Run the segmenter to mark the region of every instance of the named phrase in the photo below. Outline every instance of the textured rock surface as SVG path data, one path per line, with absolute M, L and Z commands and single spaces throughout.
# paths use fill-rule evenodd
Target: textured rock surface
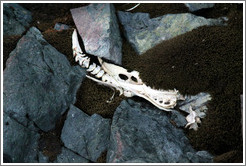
M 39 134 L 35 132 L 28 129 L 14 120 L 9 117 L 8 115 L 4 114 L 3 123 L 3 153 L 7 156 L 9 157 L 8 162 L 18 163 L 29 162 L 39 162 L 37 161 L 38 149 L 38 144 Z
M 180 35 L 199 27 L 205 25 L 209 26 L 216 25 L 224 25 L 224 18 L 212 19 L 207 19 L 203 17 L 196 16 L 192 14 L 188 13 L 180 14 L 169 14 L 155 18 L 150 19 L 149 13 L 134 13 L 118 11 L 118 15 L 120 22 L 124 27 L 125 35 L 127 39 L 132 45 L 135 50 L 138 54 L 142 54 L 162 41 L 170 39 L 178 35 Z
M 180 109 L 188 113 L 189 113 L 189 108 L 191 105 L 193 110 L 197 110 L 199 109 L 201 111 L 205 112 L 207 111 L 207 107 L 206 104 L 212 99 L 211 95 L 207 93 L 202 93 L 204 92 L 200 93 L 194 96 L 187 96 L 186 100 L 182 101 L 178 103 L 179 109 Z
M 90 162 L 86 159 L 77 154 L 75 154 L 75 153 L 68 149 L 63 147 L 62 150 L 61 155 L 60 153 L 57 157 L 57 160 L 53 163 L 87 163 Z
M 107 155 L 107 162 L 212 162 L 212 156 L 207 153 L 200 152 L 196 152 L 190 145 L 188 140 L 181 129 L 178 129 L 170 123 L 168 116 L 168 112 L 166 112 L 153 108 L 146 106 L 142 103 L 137 103 L 131 100 L 126 100 L 128 101 L 123 101 L 116 111 L 114 115 L 113 120 L 111 127 L 110 146 Z M 208 156 L 210 157 L 208 161 Z
M 20 39 L 15 50 L 11 52 L 9 59 L 7 61 L 6 67 L 3 73 L 3 111 L 23 125 L 28 126 L 33 123 L 37 125 L 42 131 L 47 131 L 54 128 L 56 121 L 68 108 L 70 104 L 75 102 L 76 98 L 76 92 L 80 85 L 82 80 L 85 75 L 85 71 L 78 66 L 76 67 L 71 67 L 66 57 L 49 44 L 43 39 L 40 31 L 33 27 L 29 30 L 27 34 Z
M 170 119 L 175 122 L 176 126 L 179 127 L 184 127 L 187 123 L 185 116 L 179 112 L 175 110 L 174 109 L 171 113 Z
M 66 30 L 70 28 L 68 25 L 60 23 L 56 23 L 54 27 L 54 29 L 59 31 L 64 30 Z
M 188 7 L 191 12 L 192 12 L 202 9 L 210 8 L 214 7 L 215 4 L 213 3 L 185 3 L 185 6 Z
M 102 118 L 100 115 L 94 114 L 91 116 L 89 116 L 77 108 L 75 106 L 71 105 L 64 126 L 62 130 L 61 138 L 64 143 L 65 147 L 66 147 L 79 154 L 83 157 L 92 161 L 96 162 L 96 161 L 101 154 L 103 152 L 108 149 L 107 148 L 109 143 L 110 127 L 110 121 L 111 120 Z
M 4 3 L 3 6 L 3 34 L 6 35 L 21 35 L 26 29 L 29 25 L 32 20 L 32 16 L 30 12 L 22 7 L 18 4 L 14 3 Z
M 42 152 L 39 152 L 38 155 L 39 163 L 48 163 L 49 161 L 49 157 L 45 156 Z
M 12 159 L 11 156 L 10 156 L 7 154 L 3 153 L 3 163 L 12 163 Z
M 112 4 L 91 4 L 87 6 L 79 8 L 71 9 L 72 16 L 76 26 L 79 33 L 82 38 L 85 48 L 86 52 L 96 56 L 103 57 L 116 63 L 121 65 L 122 57 L 122 43 L 121 39 L 118 25 L 114 7 Z

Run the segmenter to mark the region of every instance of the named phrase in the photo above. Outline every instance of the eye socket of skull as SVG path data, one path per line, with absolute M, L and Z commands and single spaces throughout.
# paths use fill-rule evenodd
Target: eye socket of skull
M 124 80 L 124 81 L 128 80 L 128 76 L 127 76 L 123 74 L 119 74 L 120 79 Z
M 168 101 L 164 102 L 165 105 L 169 105 L 170 103 L 170 101 Z
M 134 82 L 138 83 L 138 81 L 136 77 L 132 76 L 131 75 L 131 80 Z

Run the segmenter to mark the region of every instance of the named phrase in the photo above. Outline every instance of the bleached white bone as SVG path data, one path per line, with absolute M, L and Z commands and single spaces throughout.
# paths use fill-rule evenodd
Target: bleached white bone
M 78 38 L 76 30 L 75 29 L 72 36 L 72 40 L 73 56 L 75 57 L 75 61 L 79 61 L 79 63 L 82 67 L 87 68 L 87 71 L 91 73 L 92 76 L 86 75 L 86 77 L 100 84 L 118 90 L 122 96 L 122 94 L 127 97 L 138 96 L 143 98 L 147 100 L 157 107 L 162 110 L 168 111 L 172 111 L 172 110 L 176 105 L 178 100 L 183 100 L 185 99 L 176 89 L 172 90 L 157 90 L 145 85 L 139 76 L 139 71 L 133 71 L 129 72 L 124 68 L 120 66 L 113 64 L 105 62 L 100 58 L 98 56 L 98 60 L 100 65 L 94 63 L 90 64 L 90 59 L 87 55 L 83 53 L 79 45 Z M 193 111 L 191 106 L 189 110 L 190 112 L 186 119 L 188 123 L 185 127 L 191 126 L 188 128 L 196 130 L 198 129 L 197 123 L 201 123 L 200 118 L 203 118 L 205 113 L 201 113 L 198 111 Z M 115 92 L 110 100 L 106 102 L 110 102 L 114 96 Z
M 101 68 L 102 67 L 98 66 L 90 73 L 94 75 L 98 74 L 101 69 Z
M 98 78 L 100 78 L 104 75 L 105 71 L 104 70 L 101 70 L 97 73 L 99 74 L 94 75 Z
M 147 100 L 157 107 L 162 110 L 168 111 L 172 111 L 172 110 L 176 105 L 178 100 L 186 100 L 176 89 L 172 90 L 157 90 L 145 85 L 139 76 L 139 71 L 133 71 L 129 72 L 124 68 L 120 66 L 113 64 L 105 62 L 100 58 L 98 56 L 98 60 L 100 65 L 94 63 L 90 64 L 90 59 L 87 55 L 83 53 L 80 47 L 76 30 L 74 30 L 72 37 L 72 42 L 73 56 L 75 57 L 75 61 L 79 61 L 79 63 L 83 68 L 87 68 L 87 71 L 91 73 L 93 76 L 86 75 L 86 77 L 102 85 L 110 87 L 110 88 L 118 90 L 121 93 L 118 95 L 123 95 L 127 97 L 138 96 L 143 98 Z M 193 111 L 191 107 L 189 109 L 189 114 L 186 119 L 188 123 L 185 127 L 191 126 L 188 128 L 196 130 L 198 129 L 197 123 L 201 123 L 200 118 L 205 118 L 205 113 L 198 110 Z M 112 98 L 114 97 L 115 91 L 114 93 L 109 102 L 111 102 Z M 124 78 L 120 77 L 124 76 Z
M 89 72 L 93 71 L 96 67 L 96 64 L 94 62 L 92 65 L 91 64 L 87 70 Z
M 125 68 L 112 64 L 105 62 L 104 63 L 102 59 L 98 57 L 99 62 L 101 65 L 103 70 L 111 76 L 115 78 L 120 79 L 119 77 L 119 73 L 124 75 L 128 77 L 128 78 L 132 78 L 130 77 L 133 76 L 137 79 L 137 82 L 135 82 L 130 79 L 129 83 L 138 84 L 143 84 L 142 80 L 139 77 L 139 72 L 136 71 L 128 72 L 127 71 Z
M 86 67 L 89 72 L 95 77 L 87 75 L 88 78 L 101 84 L 109 87 L 113 87 L 120 91 L 120 95 L 125 95 L 126 97 L 137 96 L 141 97 L 147 100 L 153 104 L 160 109 L 167 111 L 169 111 L 176 106 L 177 100 L 183 99 L 177 90 L 168 90 L 168 91 L 152 89 L 152 88 L 145 85 L 139 76 L 139 72 L 135 71 L 129 72 L 124 68 L 120 66 L 113 64 L 105 62 L 100 58 L 98 58 L 100 65 L 96 65 L 94 62 L 90 65 L 90 58 L 84 59 L 86 57 L 79 45 L 78 38 L 76 30 L 74 30 L 73 35 L 72 43 L 73 51 L 75 58 L 79 59 L 81 67 Z
M 201 123 L 200 117 L 198 113 L 195 111 L 194 112 L 192 108 L 190 105 L 189 110 L 190 114 L 186 117 L 187 122 L 188 122 L 185 127 L 186 129 L 189 125 L 190 126 L 189 129 L 192 129 L 197 130 L 198 128 L 198 124 L 196 123 Z
M 90 59 L 91 58 L 88 58 L 84 60 L 82 66 L 84 68 L 88 68 L 89 67 Z
M 72 42 L 73 54 L 74 58 L 77 54 L 77 53 L 81 53 L 82 55 L 83 52 L 79 44 L 78 38 L 76 30 L 75 29 L 72 35 Z

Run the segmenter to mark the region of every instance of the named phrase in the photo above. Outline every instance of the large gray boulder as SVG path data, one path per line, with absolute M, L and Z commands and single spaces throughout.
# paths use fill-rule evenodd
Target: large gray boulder
M 6 35 L 20 35 L 25 31 L 27 27 L 29 27 L 32 20 L 32 16 L 31 12 L 25 9 L 18 4 L 14 3 L 3 3 L 3 34 Z
M 98 161 L 97 160 L 103 152 L 107 150 L 109 142 L 110 128 L 110 121 L 111 120 L 102 118 L 100 115 L 94 114 L 90 116 L 86 114 L 75 106 L 71 105 L 64 126 L 62 130 L 61 139 L 63 142 L 65 147 L 79 154 L 83 157 L 94 162 Z
M 206 9 L 211 8 L 215 6 L 215 3 L 185 3 L 185 6 L 189 8 L 189 11 L 193 12 L 196 11 L 203 9 Z
M 124 28 L 124 33 L 127 39 L 131 44 L 135 50 L 139 55 L 145 53 L 145 52 L 161 42 L 172 38 L 190 31 L 201 26 L 224 25 L 224 18 L 212 19 L 208 19 L 194 15 L 189 13 L 177 14 L 169 14 L 162 16 L 150 19 L 149 13 L 134 13 L 118 11 L 118 17 L 120 22 Z
M 122 43 L 120 35 L 119 28 L 116 15 L 115 10 L 113 5 L 108 3 L 106 4 L 102 3 L 98 4 L 93 3 L 87 6 L 79 8 L 71 9 L 72 16 L 78 31 L 82 39 L 84 44 L 85 50 L 88 53 L 99 57 L 103 57 L 107 59 L 112 61 L 117 64 L 121 64 L 122 60 Z
M 181 127 L 181 128 L 185 126 L 187 124 L 186 116 L 185 118 L 184 114 L 182 114 L 178 111 L 176 110 L 172 110 L 172 112 L 170 112 L 170 120 L 172 120 L 175 124 L 177 127 Z M 185 115 L 187 116 L 189 114 Z
M 109 149 L 107 155 L 107 162 L 145 162 L 162 163 L 166 162 L 170 163 L 183 162 L 212 162 L 212 157 L 209 153 L 204 151 L 198 152 L 195 151 L 190 144 L 182 129 L 178 129 L 170 123 L 169 113 L 149 106 L 142 103 L 137 103 L 131 100 L 124 100 L 116 110 L 113 119 L 111 127 L 110 144 Z
M 28 163 L 33 162 L 31 163 L 37 162 L 38 148 L 38 141 L 40 137 L 40 136 L 37 132 L 30 130 L 14 120 L 8 116 L 9 115 L 4 114 L 3 123 L 3 152 L 5 156 L 8 156 L 9 160 L 8 162 L 17 163 Z
M 33 26 L 27 33 L 27 34 L 20 39 L 15 49 L 11 53 L 6 65 L 6 67 L 3 73 L 3 111 L 12 118 L 13 118 L 24 126 L 29 126 L 30 122 L 35 124 L 39 128 L 44 131 L 48 131 L 54 128 L 56 122 L 60 117 L 68 108 L 70 104 L 75 103 L 76 97 L 76 92 L 80 85 L 82 80 L 85 76 L 85 70 L 79 67 L 72 67 L 66 57 L 44 40 L 40 31 Z
M 56 161 L 53 162 L 56 163 L 87 163 L 90 161 L 86 159 L 77 154 L 70 150 L 64 147 L 63 146 L 61 154 L 58 155 Z
M 40 150 L 38 154 L 38 159 L 39 163 L 49 163 L 49 157 L 44 155 Z

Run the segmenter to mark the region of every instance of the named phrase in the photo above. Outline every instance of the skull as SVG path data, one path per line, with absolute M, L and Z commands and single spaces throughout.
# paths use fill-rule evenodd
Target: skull
M 171 111 L 170 108 L 172 108 L 176 106 L 177 100 L 182 99 L 184 98 L 179 94 L 177 90 L 168 90 L 170 91 L 156 90 L 151 88 L 145 85 L 139 76 L 139 72 L 135 71 L 129 72 L 125 69 L 122 67 L 102 61 L 102 59 L 98 58 L 103 70 L 115 80 L 119 87 L 123 89 L 123 92 L 125 96 L 130 97 L 135 95 L 144 98 L 162 110 Z

